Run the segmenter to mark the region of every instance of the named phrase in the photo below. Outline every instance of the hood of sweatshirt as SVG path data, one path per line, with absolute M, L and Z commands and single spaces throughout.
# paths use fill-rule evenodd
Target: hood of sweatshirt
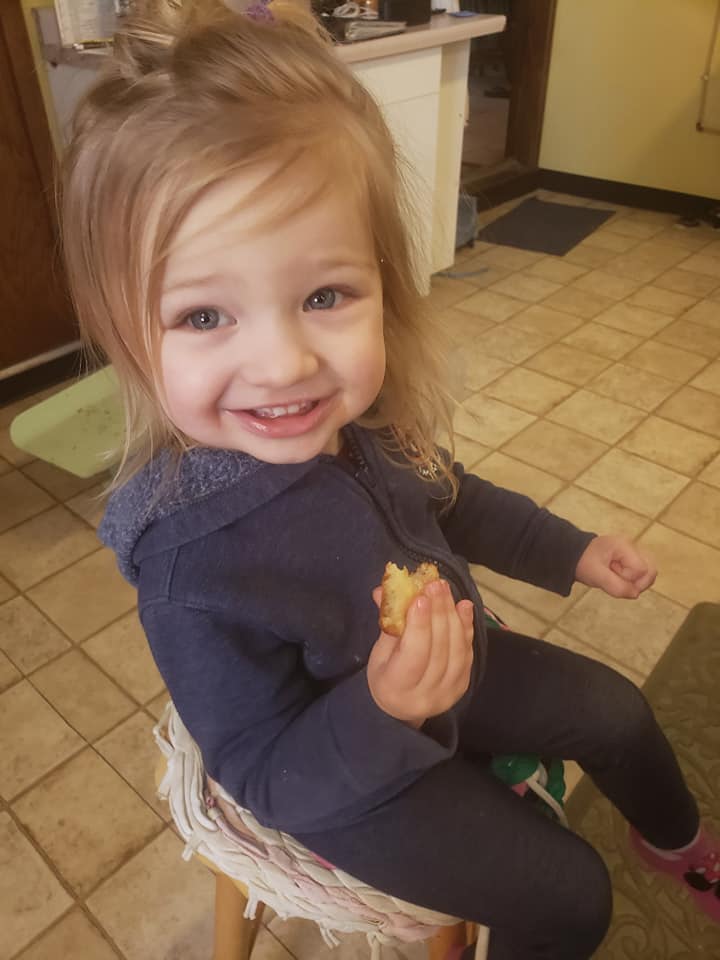
M 110 497 L 98 533 L 101 541 L 115 552 L 120 572 L 132 585 L 137 586 L 139 575 L 139 547 L 142 541 L 142 555 L 146 556 L 157 550 L 170 549 L 204 536 L 247 514 L 285 490 L 312 470 L 321 457 L 299 464 L 278 465 L 265 463 L 241 452 L 209 448 L 196 448 L 185 452 L 177 463 L 167 452 L 153 459 Z

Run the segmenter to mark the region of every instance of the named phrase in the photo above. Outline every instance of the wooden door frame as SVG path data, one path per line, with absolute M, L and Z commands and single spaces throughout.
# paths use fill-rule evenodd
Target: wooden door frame
M 20 0 L 0 0 L 0 25 L 8 43 L 8 65 L 14 79 L 16 97 L 21 106 L 25 128 L 31 144 L 38 177 L 43 187 L 43 193 L 53 227 L 57 232 L 57 221 L 54 194 L 55 151 L 46 116 L 45 106 L 37 76 L 37 70 L 27 32 L 25 18 Z
M 20 0 L 0 0 L 0 56 L 2 60 L 5 101 L 11 113 L 8 128 L 3 131 L 9 165 L 16 159 L 24 189 L 32 190 L 35 199 L 25 224 L 32 222 L 36 229 L 30 240 L 25 229 L 17 250 L 18 277 L 12 277 L 16 285 L 39 283 L 48 304 L 43 306 L 38 299 L 36 319 L 43 318 L 34 328 L 30 320 L 26 326 L 34 339 L 29 348 L 36 356 L 27 354 L 24 343 L 16 355 L 15 347 L 25 334 L 24 327 L 17 337 L 7 338 L 7 361 L 0 370 L 0 404 L 47 386 L 78 372 L 77 325 L 67 287 L 67 281 L 59 249 L 59 231 L 54 187 L 56 156 L 23 9 Z M 23 216 L 15 211 L 11 210 L 12 216 Z
M 487 207 L 532 188 L 539 176 L 538 166 L 553 37 L 557 0 L 514 0 L 513 16 L 509 28 L 512 34 L 510 64 L 511 90 L 504 161 L 485 175 L 464 184 L 465 189 L 483 201 L 481 205 Z

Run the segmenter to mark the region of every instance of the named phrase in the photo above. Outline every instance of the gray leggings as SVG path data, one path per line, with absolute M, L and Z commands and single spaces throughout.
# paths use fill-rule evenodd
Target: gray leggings
M 612 906 L 609 878 L 601 858 L 583 839 L 547 818 L 494 777 L 486 763 L 490 754 L 529 753 L 575 760 L 641 835 L 659 847 L 672 848 L 688 844 L 698 829 L 698 812 L 672 751 L 642 693 L 622 676 L 600 663 L 538 640 L 505 631 L 489 630 L 486 673 L 461 722 L 460 749 L 454 758 L 430 770 L 410 787 L 357 822 L 342 829 L 298 835 L 299 841 L 336 865 L 373 886 L 411 902 L 490 926 L 489 960 L 588 960 L 606 934 Z

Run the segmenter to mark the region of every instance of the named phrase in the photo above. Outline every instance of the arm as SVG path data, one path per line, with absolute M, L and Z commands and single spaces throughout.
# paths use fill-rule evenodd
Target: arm
M 299 648 L 265 631 L 235 622 L 219 613 L 197 610 L 164 601 L 147 605 L 140 613 L 155 658 L 180 715 L 199 746 L 208 773 L 225 787 L 240 805 L 252 810 L 261 822 L 292 833 L 339 825 L 401 790 L 429 768 L 453 755 L 456 745 L 455 720 L 447 713 L 433 730 L 434 738 L 390 716 L 375 704 L 364 669 L 324 692 L 303 668 Z
M 483 565 L 496 572 L 567 596 L 572 587 L 578 562 L 594 535 L 580 530 L 571 523 L 538 506 L 528 497 L 496 486 L 472 474 L 465 473 L 463 466 L 455 463 L 454 470 L 460 481 L 460 489 L 456 502 L 450 510 L 440 516 L 440 524 L 452 550 L 471 562 Z

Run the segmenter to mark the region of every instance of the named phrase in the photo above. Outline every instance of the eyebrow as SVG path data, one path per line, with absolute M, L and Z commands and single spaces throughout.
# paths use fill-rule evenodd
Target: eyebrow
M 376 265 L 375 261 L 367 259 L 356 259 L 352 257 L 330 257 L 314 261 L 313 266 L 319 269 L 338 269 L 343 268 L 366 269 L 374 269 Z
M 164 289 L 162 292 L 163 297 L 188 289 L 202 288 L 219 284 L 226 279 L 223 274 L 210 274 L 205 276 L 193 277 L 181 280 Z
M 219 285 L 227 280 L 226 275 L 218 273 L 181 280 L 164 289 L 161 296 L 165 297 L 189 289 L 196 289 Z M 368 271 L 373 269 L 377 266 L 374 261 L 366 259 L 356 260 L 351 258 L 333 257 L 314 261 L 312 267 L 319 270 L 352 269 Z

